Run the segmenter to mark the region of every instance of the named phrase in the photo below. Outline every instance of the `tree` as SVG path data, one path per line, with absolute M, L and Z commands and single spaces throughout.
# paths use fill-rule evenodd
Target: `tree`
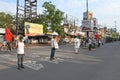
M 107 27 L 104 27 L 104 31 L 106 34 L 107 30 Z
M 8 27 L 12 27 L 13 22 L 13 18 L 14 19 L 12 15 L 4 13 L 5 12 L 0 12 L 0 27 L 4 27 L 2 28 L 6 27 L 6 23 L 8 26 Z
M 51 32 L 56 31 L 57 32 L 61 35 L 63 35 L 64 32 L 62 28 L 61 29 L 61 24 L 64 18 L 63 15 L 64 13 L 58 9 L 55 8 L 57 7 L 50 2 L 45 2 L 42 6 L 44 9 L 42 15 L 40 15 L 37 21 L 40 23 L 42 23 L 44 26 L 44 33 L 47 33 L 48 31 L 48 27 L 51 27 L 49 28 L 53 31 Z

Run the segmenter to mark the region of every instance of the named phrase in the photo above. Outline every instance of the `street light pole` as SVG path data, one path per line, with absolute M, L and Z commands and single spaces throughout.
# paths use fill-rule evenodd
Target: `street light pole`
M 86 4 L 87 12 L 87 21 L 88 19 L 88 0 L 86 0 Z
M 74 18 L 74 37 L 76 32 L 76 27 L 75 22 L 76 24 L 75 20 Z
M 18 12 L 19 0 L 17 0 L 16 11 L 16 35 L 18 35 Z
M 117 38 L 117 32 L 116 21 L 115 22 L 115 38 Z
M 115 32 L 117 32 L 116 21 L 115 22 Z
M 88 19 L 88 0 L 86 0 L 86 4 L 87 12 L 86 10 L 87 14 L 87 21 Z M 89 31 L 87 31 L 86 34 L 87 38 L 86 41 L 88 44 L 89 40 Z

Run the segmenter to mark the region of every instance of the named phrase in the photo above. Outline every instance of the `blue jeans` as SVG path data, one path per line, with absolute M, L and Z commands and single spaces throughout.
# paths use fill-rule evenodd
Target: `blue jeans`
M 17 54 L 18 60 L 17 65 L 18 63 L 18 68 L 22 68 L 23 66 L 23 60 L 24 54 Z
M 50 58 L 54 58 L 55 52 L 55 48 L 51 48 L 51 53 Z

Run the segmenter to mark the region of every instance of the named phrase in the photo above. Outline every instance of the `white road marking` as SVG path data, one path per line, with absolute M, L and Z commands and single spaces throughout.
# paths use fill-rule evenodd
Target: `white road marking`
M 24 64 L 25 66 L 34 70 L 38 71 L 43 68 L 45 67 L 41 64 L 37 64 L 36 61 L 34 61 L 28 60 L 30 61 L 25 61 Z

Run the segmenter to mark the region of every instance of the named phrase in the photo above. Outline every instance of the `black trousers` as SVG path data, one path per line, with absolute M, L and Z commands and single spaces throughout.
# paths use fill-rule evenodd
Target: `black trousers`
M 98 47 L 100 47 L 100 43 L 98 43 Z
M 93 44 L 89 44 L 89 51 L 91 51 L 92 45 Z
M 7 42 L 8 49 L 11 51 L 11 47 L 10 42 Z

